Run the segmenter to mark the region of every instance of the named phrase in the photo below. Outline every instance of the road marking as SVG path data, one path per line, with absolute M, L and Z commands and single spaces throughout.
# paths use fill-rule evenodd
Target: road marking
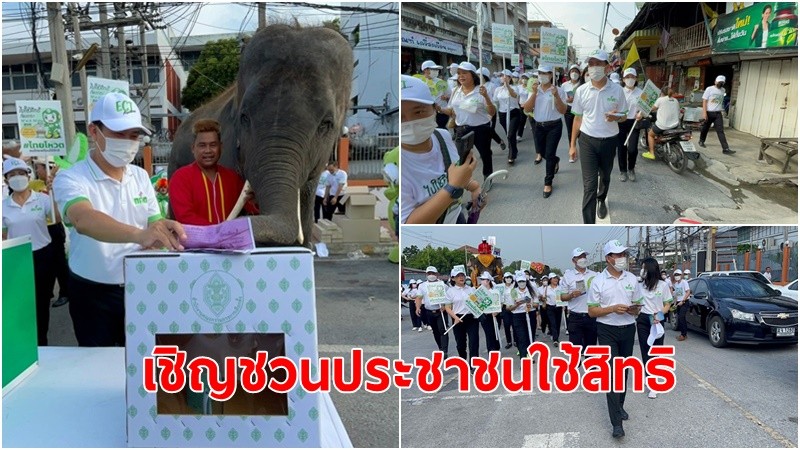
M 535 395 L 530 393 L 509 393 L 505 394 L 484 394 L 462 395 L 454 395 L 438 397 L 434 396 L 427 396 L 408 399 L 402 400 L 416 406 L 421 404 L 428 400 L 433 400 L 435 399 L 444 401 L 447 400 L 459 400 L 482 399 L 495 399 L 495 401 L 500 401 L 504 398 L 521 397 Z
M 568 432 L 566 433 L 555 433 L 543 434 L 525 435 L 522 447 L 525 448 L 553 448 L 578 447 L 579 432 Z
M 379 345 L 319 345 L 319 353 L 334 353 L 349 354 L 353 348 L 361 348 L 366 353 L 388 354 L 399 355 L 399 346 Z
M 701 377 L 683 364 L 677 363 L 683 370 L 700 382 L 703 388 L 711 392 L 715 395 L 738 411 L 746 418 L 770 435 L 775 441 L 788 448 L 794 448 L 798 445 L 765 423 L 752 413 L 745 409 L 722 391 Z

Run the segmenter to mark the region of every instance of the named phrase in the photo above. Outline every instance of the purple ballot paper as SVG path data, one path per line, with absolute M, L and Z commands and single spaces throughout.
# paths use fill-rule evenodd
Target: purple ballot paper
M 183 226 L 188 239 L 183 244 L 185 249 L 189 250 L 196 249 L 207 249 L 237 251 L 247 251 L 256 249 L 251 224 L 249 218 L 245 217 L 223 222 L 217 225 L 204 226 L 184 225 Z

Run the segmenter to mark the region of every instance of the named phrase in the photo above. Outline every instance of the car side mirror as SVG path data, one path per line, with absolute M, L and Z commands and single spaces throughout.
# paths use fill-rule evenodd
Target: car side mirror
M 706 293 L 698 293 L 693 296 L 696 299 L 706 299 L 708 298 L 708 294 Z

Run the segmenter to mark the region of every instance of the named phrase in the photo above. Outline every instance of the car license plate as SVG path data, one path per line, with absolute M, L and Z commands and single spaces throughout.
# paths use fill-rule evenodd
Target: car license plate
M 696 152 L 696 150 L 692 142 L 686 141 L 680 141 L 679 143 L 682 148 L 683 152 Z
M 777 328 L 776 333 L 777 337 L 789 337 L 794 336 L 795 332 L 795 328 L 793 327 L 785 327 L 783 328 Z

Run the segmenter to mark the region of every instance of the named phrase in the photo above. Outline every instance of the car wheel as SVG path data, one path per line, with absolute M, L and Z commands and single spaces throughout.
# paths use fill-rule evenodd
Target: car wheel
M 717 348 L 725 347 L 727 344 L 727 340 L 725 336 L 725 326 L 724 322 L 721 317 L 715 316 L 709 320 L 707 329 L 710 341 L 713 346 Z

